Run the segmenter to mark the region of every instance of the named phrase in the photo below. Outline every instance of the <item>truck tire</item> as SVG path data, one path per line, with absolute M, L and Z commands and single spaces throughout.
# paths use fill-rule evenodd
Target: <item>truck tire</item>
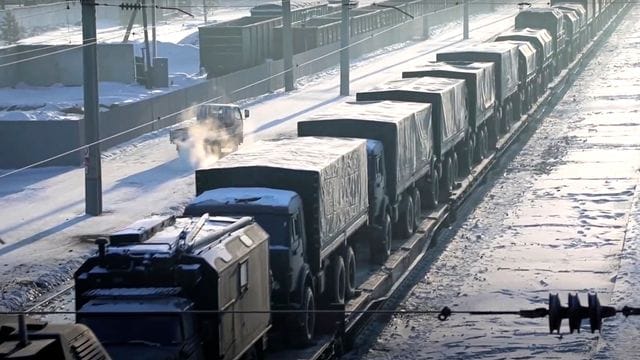
M 301 306 L 299 310 L 302 310 L 295 314 L 295 325 L 290 334 L 294 346 L 299 347 L 304 347 L 310 344 L 314 336 L 315 326 L 315 300 L 313 292 L 309 286 L 305 286 L 301 301 Z
M 373 263 L 381 265 L 386 261 L 389 256 L 391 252 L 391 245 L 393 237 L 393 227 L 390 214 L 387 210 L 384 216 L 383 224 L 382 225 L 382 229 L 379 235 L 376 239 L 371 247 L 371 258 Z
M 486 135 L 486 131 L 484 127 L 479 131 L 479 132 L 476 138 L 476 150 L 474 154 L 474 159 L 476 163 L 477 163 L 481 162 L 484 158 L 485 155 L 484 150 L 485 145 L 487 140 L 485 137 Z
M 438 172 L 434 170 L 431 175 L 431 179 L 425 182 L 425 195 L 423 198 L 423 206 L 427 209 L 435 209 L 439 204 L 439 194 L 440 190 L 439 177 Z
M 221 147 L 219 143 L 206 143 L 205 146 L 205 150 L 206 154 L 214 157 L 218 159 L 221 157 Z
M 396 229 L 400 238 L 409 238 L 413 233 L 414 228 L 415 224 L 415 217 L 414 212 L 413 197 L 408 192 L 403 198 L 401 202 L 401 207 L 400 214 L 397 225 L 393 228 Z
M 418 188 L 414 188 L 414 191 L 412 197 L 413 197 L 412 202 L 413 200 L 414 210 L 414 223 L 413 232 L 415 233 L 421 223 L 421 205 L 422 203 L 420 190 Z
M 448 200 L 450 193 L 452 189 L 452 181 L 451 179 L 453 175 L 452 169 L 451 158 L 447 156 L 443 164 L 442 170 L 442 174 L 440 184 L 440 194 L 439 192 L 441 202 L 445 202 Z
M 450 188 L 453 189 L 455 185 L 456 180 L 459 178 L 461 172 L 460 169 L 460 164 L 458 156 L 456 151 L 454 151 L 452 155 L 452 166 L 451 164 L 452 172 L 452 176 L 451 178 L 452 182 Z
M 509 132 L 511 125 L 513 110 L 511 102 L 508 102 L 505 107 L 504 114 L 503 112 L 502 124 L 501 124 L 503 134 L 505 134 Z
M 332 272 L 330 287 L 330 302 L 337 304 L 344 304 L 347 285 L 346 284 L 347 281 L 345 264 L 344 260 L 342 256 L 335 256 L 332 262 L 333 263 L 331 274 Z
M 346 262 L 346 272 L 347 270 L 346 279 L 346 298 L 349 299 L 353 297 L 355 293 L 356 283 L 356 272 L 357 270 L 355 254 L 353 248 L 350 246 L 347 247 Z
M 465 175 L 470 173 L 471 169 L 472 169 L 475 162 L 475 150 L 477 139 L 477 135 L 470 138 L 468 143 L 467 146 L 465 154 L 466 154 L 465 169 Z

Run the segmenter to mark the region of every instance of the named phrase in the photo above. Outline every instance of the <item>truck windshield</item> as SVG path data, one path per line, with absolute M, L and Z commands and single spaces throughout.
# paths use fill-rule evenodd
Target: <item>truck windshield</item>
M 183 342 L 183 334 L 180 316 L 178 315 L 121 315 L 106 314 L 104 315 L 97 315 L 83 316 L 77 321 L 88 326 L 103 344 L 122 344 L 145 343 L 153 345 L 164 345 L 179 344 Z
M 270 245 L 290 247 L 289 225 L 290 215 L 286 214 L 254 214 L 255 221 L 270 235 L 269 243 Z

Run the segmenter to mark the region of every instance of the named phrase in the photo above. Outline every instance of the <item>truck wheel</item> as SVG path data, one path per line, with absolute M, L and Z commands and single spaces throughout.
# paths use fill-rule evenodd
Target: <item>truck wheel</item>
M 414 221 L 413 232 L 415 232 L 418 228 L 421 223 L 421 203 L 422 205 L 420 189 L 416 188 L 415 187 L 413 194 L 414 216 Z
M 415 222 L 414 208 L 412 196 L 408 194 L 404 195 L 401 205 L 401 210 L 397 225 L 398 233 L 399 237 L 404 238 L 410 237 L 413 233 Z
M 383 220 L 382 230 L 371 248 L 371 258 L 373 263 L 378 264 L 383 264 L 389 256 L 391 252 L 391 245 L 393 237 L 393 228 L 390 214 L 387 212 L 384 216 L 384 222 Z
M 485 158 L 488 156 L 489 152 L 489 138 L 488 131 L 485 127 L 485 129 L 483 129 L 483 146 L 481 152 L 482 150 L 482 157 Z
M 356 281 L 356 261 L 355 254 L 352 247 L 348 246 L 347 250 L 346 265 L 347 274 L 346 279 L 346 298 L 351 298 L 355 295 Z
M 468 142 L 466 150 L 465 173 L 466 174 L 470 173 L 471 169 L 473 168 L 475 157 L 475 150 L 477 138 L 477 136 L 475 137 L 471 137 Z
M 218 159 L 221 157 L 221 148 L 220 144 L 216 143 L 206 143 L 205 146 L 205 150 L 207 154 L 213 156 Z
M 311 343 L 314 336 L 315 324 L 315 301 L 313 292 L 309 286 L 306 286 L 303 293 L 302 302 L 300 309 L 301 311 L 296 314 L 295 327 L 291 332 L 291 334 L 294 346 L 299 347 L 304 347 Z
M 440 191 L 439 177 L 437 171 L 433 171 L 430 181 L 426 181 L 426 185 L 425 189 L 426 191 L 426 195 L 423 199 L 423 206 L 428 209 L 434 209 L 438 207 L 439 201 L 439 189 Z
M 509 132 L 511 123 L 511 119 L 513 114 L 513 111 L 511 102 L 510 102 L 506 105 L 502 120 L 502 132 L 505 134 Z
M 484 127 L 479 131 L 477 138 L 476 145 L 475 158 L 475 162 L 479 163 L 480 162 L 484 159 L 484 148 L 486 140 L 485 138 L 486 134 L 485 131 L 486 131 Z
M 450 188 L 453 189 L 455 185 L 456 180 L 459 178 L 461 172 L 460 171 L 460 165 L 459 160 L 457 154 L 458 153 L 454 151 L 452 157 L 452 166 L 451 164 L 452 171 L 451 184 Z
M 346 272 L 344 260 L 342 256 L 335 256 L 333 261 L 332 274 L 331 293 L 330 297 L 332 303 L 340 304 L 344 304 L 345 300 L 346 288 L 346 283 L 347 281 L 346 276 Z
M 449 197 L 450 193 L 452 189 L 452 183 L 451 179 L 453 175 L 452 174 L 452 169 L 451 158 L 447 157 L 444 162 L 440 184 L 441 188 L 440 189 L 440 200 L 445 203 Z

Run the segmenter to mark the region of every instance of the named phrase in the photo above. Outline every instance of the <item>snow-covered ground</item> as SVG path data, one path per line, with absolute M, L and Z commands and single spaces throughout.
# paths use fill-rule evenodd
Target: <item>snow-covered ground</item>
M 635 6 L 607 43 L 576 79 L 574 84 L 526 142 L 516 146 L 506 158 L 512 157 L 511 162 L 502 164 L 459 216 L 459 222 L 445 232 L 429 255 L 428 264 L 419 282 L 408 294 L 401 307 L 406 310 L 439 310 L 445 305 L 454 310 L 515 310 L 546 307 L 548 293 L 559 293 L 566 307 L 568 292 L 580 293 L 583 306 L 587 303 L 586 292 L 597 292 L 603 305 L 640 306 L 640 266 L 638 260 L 640 241 L 640 194 L 638 190 L 640 161 L 638 102 L 640 98 L 640 35 L 640 8 Z M 513 316 L 475 316 L 456 314 L 443 323 L 432 315 L 393 316 L 363 359 L 529 359 L 533 358 L 558 359 L 633 359 L 639 356 L 640 319 L 619 317 L 605 320 L 602 334 L 591 334 L 586 319 L 580 334 L 568 334 L 568 321 L 563 321 L 562 336 L 549 335 L 547 319 L 524 319 Z
M 167 129 L 141 137 L 104 154 L 103 168 L 104 214 L 98 217 L 84 216 L 83 168 L 49 168 L 28 170 L 0 179 L 0 236 L 7 244 L 0 247 L 0 285 L 4 295 L 0 300 L 0 306 L 17 307 L 25 301 L 25 291 L 33 296 L 54 283 L 59 283 L 92 247 L 85 241 L 86 235 L 106 233 L 150 214 L 178 212 L 194 194 L 193 167 L 177 156 L 174 146 L 169 144 Z M 273 136 L 294 130 L 297 120 L 329 105 L 348 99 L 339 96 L 339 76 L 335 69 L 313 77 L 313 81 L 299 81 L 300 89 L 287 94 L 277 93 L 249 102 L 252 113 L 245 126 L 246 141 Z M 352 70 L 352 92 L 363 90 L 388 79 L 397 79 L 402 70 L 434 58 L 434 51 L 459 41 L 461 34 L 461 24 L 453 24 L 435 32 L 432 39 L 362 60 Z M 516 6 L 502 6 L 493 14 L 472 18 L 473 38 L 483 40 L 512 26 Z

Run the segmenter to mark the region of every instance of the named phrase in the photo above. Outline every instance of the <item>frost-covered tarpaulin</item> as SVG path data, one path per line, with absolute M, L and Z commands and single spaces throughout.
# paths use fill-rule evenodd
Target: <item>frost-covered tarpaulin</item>
M 535 48 L 528 42 L 524 41 L 509 41 L 505 43 L 510 43 L 518 46 L 519 56 L 520 60 L 519 65 L 519 69 L 518 71 L 521 79 L 525 79 L 529 77 L 534 76 L 536 71 L 536 61 L 537 61 Z
M 382 84 L 368 91 L 357 93 L 356 99 L 360 101 L 381 100 L 391 100 L 428 103 L 432 103 L 432 117 L 434 137 L 434 149 L 436 156 L 441 157 L 464 137 L 468 128 L 468 116 L 466 100 L 467 96 L 464 80 L 433 77 L 422 77 L 420 78 L 392 80 Z
M 475 44 L 471 47 L 458 48 L 450 51 L 444 51 L 437 54 L 437 61 L 464 61 L 487 62 L 493 62 L 495 66 L 497 97 L 501 102 L 508 98 L 512 94 L 517 91 L 518 79 L 518 46 L 511 44 L 506 44 L 499 42 L 489 43 Z
M 305 220 L 308 236 L 320 242 L 323 250 L 352 223 L 368 212 L 366 140 L 353 139 L 304 137 L 300 138 L 260 141 L 243 148 L 219 160 L 210 169 L 200 169 L 196 171 L 196 190 L 198 194 L 211 189 L 234 187 L 262 187 L 294 191 L 301 196 L 305 213 Z
M 541 67 L 545 65 L 549 61 L 550 61 L 553 54 L 553 39 L 550 33 L 545 29 L 538 29 L 526 28 L 503 33 L 496 38 L 496 41 L 507 41 L 509 40 L 526 41 L 530 42 L 536 49 L 538 53 L 538 66 Z
M 475 63 L 469 62 L 430 62 L 425 65 L 403 72 L 403 78 L 421 77 L 425 76 L 464 79 L 467 87 L 467 100 L 469 103 L 469 125 L 474 129 L 483 124 L 486 119 L 492 115 L 495 103 L 495 85 L 494 64 L 489 62 L 479 62 Z
M 552 35 L 556 51 L 564 47 L 564 33 L 563 15 L 560 10 L 552 8 L 532 8 L 523 10 L 516 15 L 515 22 L 515 29 L 530 28 L 540 28 L 547 29 Z
M 302 121 L 298 122 L 298 136 L 325 136 L 352 137 L 377 140 L 383 143 L 385 155 L 385 164 L 388 181 L 388 194 L 392 199 L 402 192 L 413 182 L 424 175 L 429 170 L 433 154 L 433 136 L 431 115 L 432 111 L 431 104 L 394 101 L 366 101 L 342 103 Z

